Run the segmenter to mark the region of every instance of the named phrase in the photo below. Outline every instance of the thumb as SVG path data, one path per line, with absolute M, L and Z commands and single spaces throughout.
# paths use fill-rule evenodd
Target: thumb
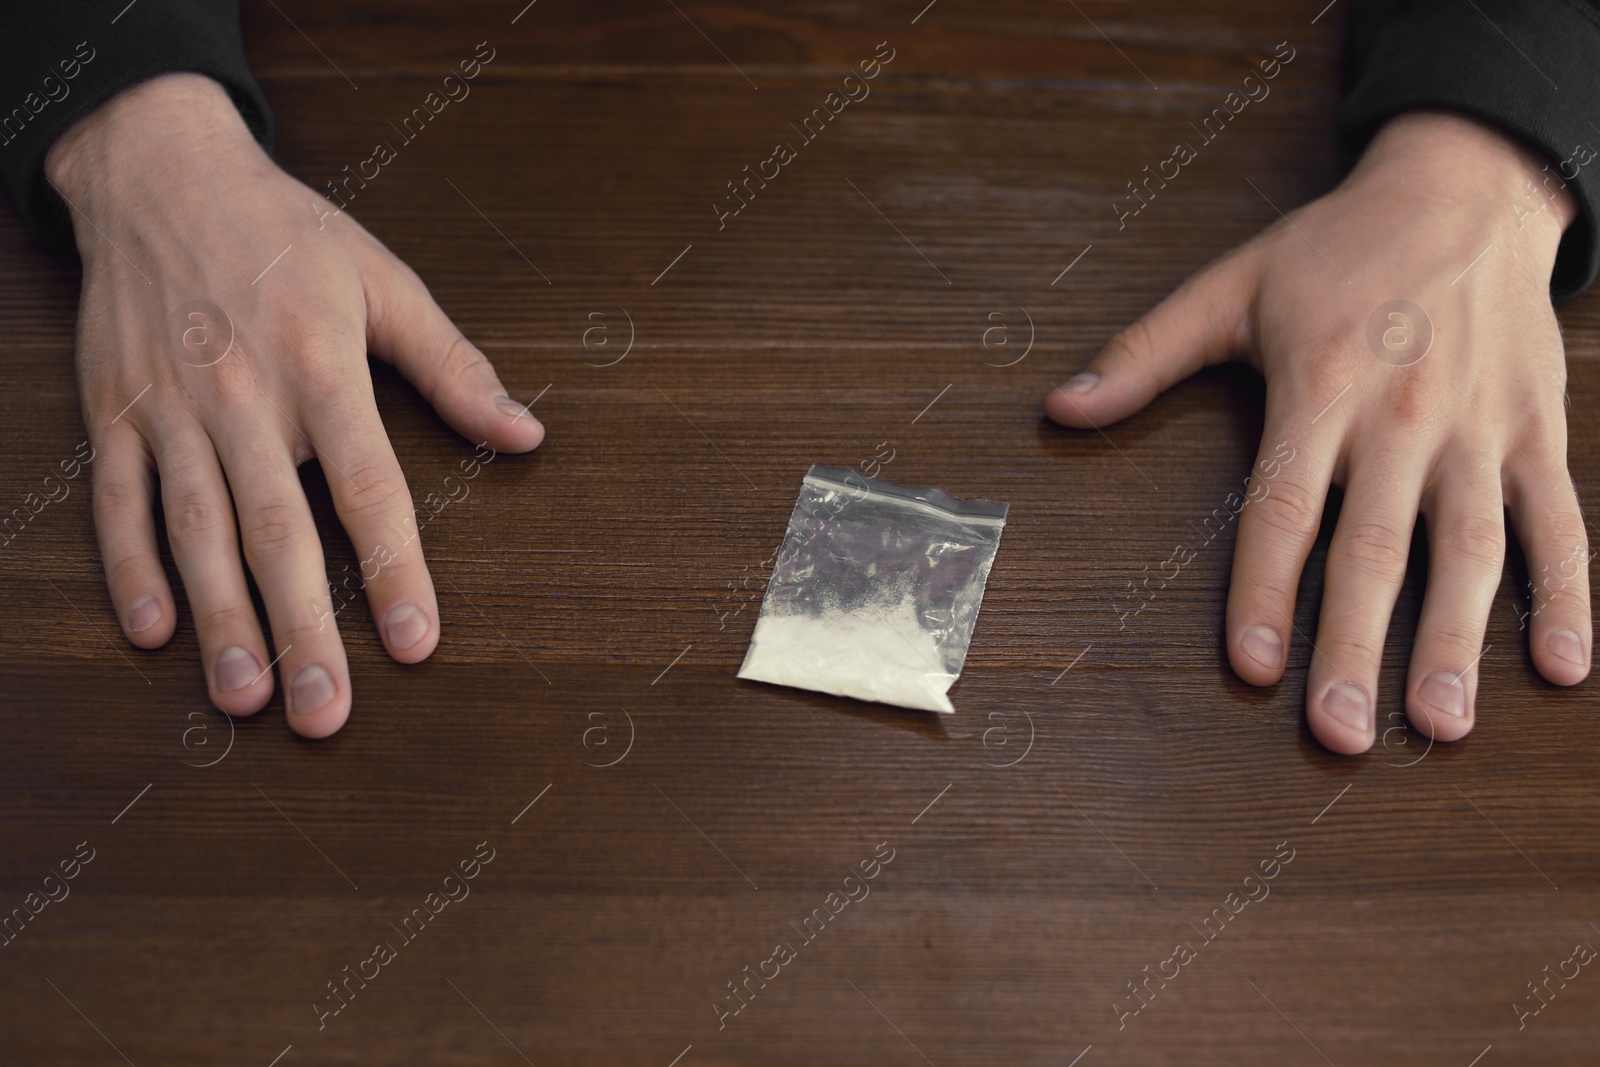
M 508 396 L 489 360 L 461 332 L 435 302 L 420 278 L 404 263 L 385 251 L 367 264 L 363 274 L 368 314 L 368 340 L 373 353 L 398 368 L 449 425 L 474 444 L 487 443 L 499 451 L 524 452 L 537 447 L 544 437 L 544 427 L 521 402 Z
M 1087 368 L 1050 392 L 1044 401 L 1047 415 L 1062 425 L 1084 428 L 1107 426 L 1140 410 L 1161 392 L 1204 367 L 1225 362 L 1248 347 L 1250 340 L 1249 313 L 1258 279 L 1255 253 L 1240 248 L 1198 272 L 1139 320 L 1113 336 Z

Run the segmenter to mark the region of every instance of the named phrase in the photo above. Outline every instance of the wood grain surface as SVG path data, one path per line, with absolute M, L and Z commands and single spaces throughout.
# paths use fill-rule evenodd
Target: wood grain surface
M 1041 394 L 1190 272 L 1336 182 L 1331 145 L 1344 11 L 1321 0 L 827 3 L 522 0 L 488 3 L 250 1 L 243 12 L 248 49 L 279 120 L 278 161 L 316 188 L 356 163 L 480 41 L 496 50 L 466 99 L 450 105 L 350 205 L 416 271 L 549 429 L 536 455 L 496 457 L 426 529 L 445 637 L 425 665 L 391 663 L 360 603 L 341 616 L 357 698 L 348 727 L 322 743 L 291 736 L 280 704 L 233 724 L 209 709 L 188 608 L 169 647 L 141 652 L 124 642 L 104 591 L 85 476 L 0 551 L 0 912 L 19 905 L 61 861 L 92 853 L 69 889 L 0 950 L 0 1062 L 23 1065 L 798 1064 L 1593 1064 L 1600 1055 L 1600 978 L 1585 970 L 1520 1030 L 1514 1005 L 1583 942 L 1600 945 L 1600 746 L 1592 682 L 1561 692 L 1535 675 L 1520 628 L 1526 567 L 1514 553 L 1491 617 L 1474 734 L 1436 747 L 1403 728 L 1401 687 L 1427 562 L 1418 545 L 1385 651 L 1379 745 L 1359 759 L 1330 756 L 1303 726 L 1305 641 L 1296 641 L 1285 683 L 1259 691 L 1233 677 L 1220 642 L 1233 532 L 1217 538 L 1139 615 L 1120 625 L 1113 602 L 1242 483 L 1261 433 L 1262 383 L 1238 367 L 1206 372 L 1105 434 L 1063 431 L 1041 418 Z M 884 478 L 1012 504 L 953 716 L 940 718 L 736 681 L 770 557 L 809 462 L 851 466 L 893 447 Z M 48 259 L 10 211 L 0 214 L 1 511 L 21 501 L 84 437 L 72 367 L 77 268 Z M 1283 40 L 1297 51 L 1271 89 L 1121 231 L 1110 203 Z M 1560 308 L 1571 368 L 1571 465 L 1582 499 L 1600 493 L 1600 302 L 1591 294 Z M 871 87 L 721 229 L 710 205 L 885 40 L 896 54 Z M 399 377 L 375 364 L 380 408 L 419 501 L 473 453 Z M 462 862 L 493 850 L 469 889 L 407 940 L 400 925 Z M 303 471 L 333 573 L 356 563 L 315 464 Z M 394 956 L 320 1027 L 316 1006 L 383 941 Z M 735 1016 L 716 1011 L 782 942 L 795 952 Z M 1181 942 L 1200 947 L 1136 1015 L 1118 1015 Z M 1265 864 L 1276 876 L 1210 940 L 1215 912 Z M 865 897 L 829 913 L 852 868 L 888 853 Z M 1303 583 L 1297 626 L 1314 630 L 1327 528 Z

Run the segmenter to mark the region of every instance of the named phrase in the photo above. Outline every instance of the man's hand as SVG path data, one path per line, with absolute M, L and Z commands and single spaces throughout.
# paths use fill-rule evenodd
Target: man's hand
M 1565 361 L 1548 285 L 1560 235 L 1576 214 L 1575 200 L 1557 178 L 1503 136 L 1473 121 L 1448 114 L 1412 113 L 1388 122 L 1345 183 L 1196 274 L 1141 320 L 1115 336 L 1087 369 L 1047 396 L 1050 417 L 1072 427 L 1106 426 L 1141 409 L 1158 393 L 1207 365 L 1245 357 L 1268 382 L 1265 433 L 1241 518 L 1227 614 L 1228 655 L 1238 675 L 1254 685 L 1271 685 L 1283 676 L 1299 578 L 1317 533 L 1330 482 L 1346 492 L 1326 565 L 1325 590 L 1307 684 L 1307 718 L 1316 737 L 1334 752 L 1360 753 L 1373 743 L 1380 658 L 1419 512 L 1425 520 L 1431 551 L 1427 593 L 1410 664 L 1406 705 L 1412 725 L 1436 740 L 1456 740 L 1472 728 L 1485 622 L 1502 573 L 1506 509 L 1527 552 L 1534 591 L 1529 627 L 1533 662 L 1544 677 L 1559 685 L 1574 685 L 1588 674 L 1592 641 L 1585 528 L 1566 463 Z
M 211 700 L 229 715 L 254 714 L 272 695 L 274 662 L 284 677 L 289 725 L 300 734 L 319 738 L 337 731 L 349 715 L 352 694 L 320 543 L 295 467 L 314 456 L 322 462 L 337 511 L 360 557 L 369 605 L 390 656 L 407 664 L 427 658 L 439 640 L 438 610 L 404 479 L 376 409 L 366 358 L 368 348 L 400 369 L 460 434 L 503 451 L 530 451 L 542 440 L 543 426 L 505 394 L 490 364 L 438 308 L 417 276 L 336 206 L 278 169 L 260 149 L 219 85 L 198 75 L 174 73 L 129 88 L 79 121 L 51 147 L 45 173 L 70 205 L 84 270 L 76 357 L 84 418 L 96 453 L 93 481 L 96 526 L 112 599 L 130 641 L 149 649 L 170 640 L 177 616 L 158 554 L 152 504 L 157 474 L 171 548 L 194 614 Z M 268 651 L 246 583 L 247 564 L 266 604 L 275 652 Z

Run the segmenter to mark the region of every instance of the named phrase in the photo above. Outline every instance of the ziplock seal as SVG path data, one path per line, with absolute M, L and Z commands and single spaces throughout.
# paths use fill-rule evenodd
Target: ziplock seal
M 934 487 L 913 488 L 903 487 L 863 475 L 851 468 L 840 468 L 813 464 L 802 481 L 814 487 L 849 492 L 856 500 L 872 496 L 900 502 L 939 514 L 956 516 L 972 522 L 999 526 L 1004 524 L 1009 508 L 1008 504 L 981 500 L 959 500 Z

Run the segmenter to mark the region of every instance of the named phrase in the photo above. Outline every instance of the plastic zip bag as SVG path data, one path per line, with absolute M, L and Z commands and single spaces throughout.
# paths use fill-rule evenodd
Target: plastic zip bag
M 934 488 L 904 488 L 845 469 L 813 465 L 806 475 L 764 597 L 758 621 L 738 677 L 911 708 L 949 713 L 955 711 L 947 694 L 962 669 L 1007 513 L 1007 504 L 958 500 Z

